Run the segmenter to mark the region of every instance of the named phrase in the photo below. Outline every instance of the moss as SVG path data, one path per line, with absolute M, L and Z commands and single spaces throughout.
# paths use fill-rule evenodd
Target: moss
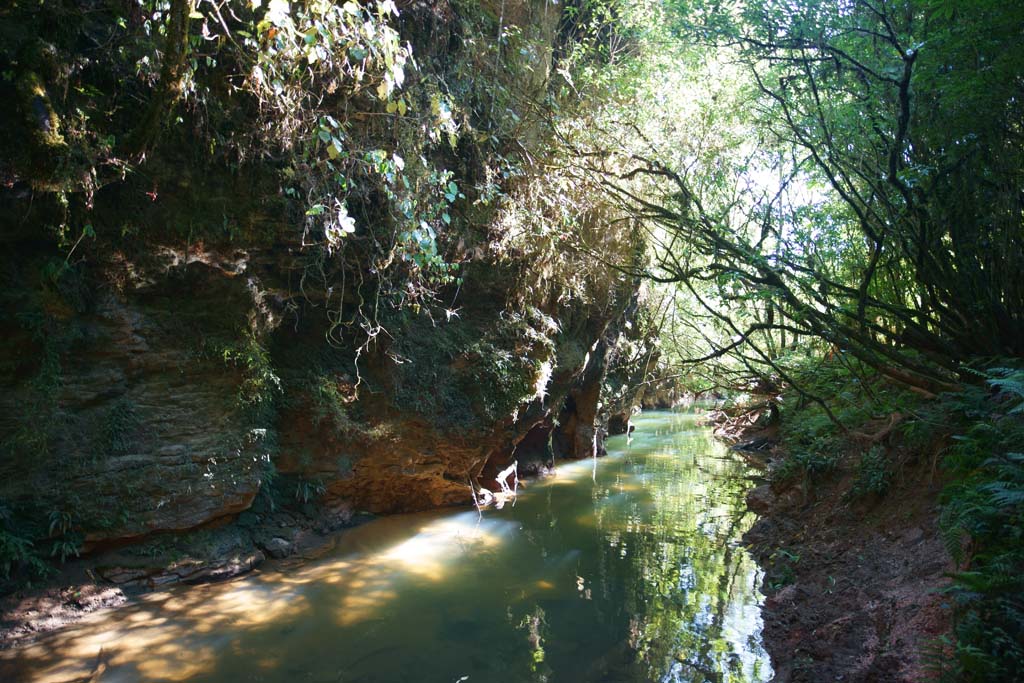
M 141 422 L 133 404 L 127 398 L 121 397 L 107 410 L 93 449 L 94 457 L 101 457 L 105 455 L 121 455 L 129 453 L 133 447 L 135 442 L 136 430 L 140 427 Z
M 35 71 L 27 70 L 22 73 L 16 83 L 20 106 L 32 135 L 34 143 L 50 154 L 64 154 L 67 150 L 67 144 L 61 132 L 60 120 L 54 110 L 42 78 Z
M 480 415 L 490 421 L 498 420 L 510 414 L 533 395 L 535 378 L 539 368 L 539 362 L 515 350 L 499 346 L 487 341 L 481 341 L 471 346 L 466 353 L 470 363 L 468 370 L 461 378 L 462 387 L 473 399 Z
M 426 316 L 400 312 L 394 316 L 398 324 L 391 327 L 397 331 L 394 352 L 400 362 L 393 369 L 395 407 L 403 411 L 411 411 L 430 417 L 443 426 L 471 428 L 479 424 L 471 402 L 460 382 L 454 363 L 479 333 L 466 323 L 458 320 L 436 326 Z
M 460 320 L 435 324 L 425 316 L 401 315 L 394 351 L 401 362 L 394 367 L 394 404 L 398 410 L 419 412 L 443 427 L 474 428 L 493 424 L 514 412 L 516 408 L 532 398 L 536 392 L 535 384 L 543 360 L 549 358 L 555 347 L 550 337 L 556 329 L 552 321 L 538 312 L 523 315 L 503 313 L 482 329 Z

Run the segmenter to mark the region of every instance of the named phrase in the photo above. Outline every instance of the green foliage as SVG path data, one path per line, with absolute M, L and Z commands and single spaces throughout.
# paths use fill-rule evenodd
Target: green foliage
M 79 535 L 78 537 L 67 537 L 54 540 L 50 552 L 50 557 L 54 558 L 59 557 L 59 561 L 62 563 L 66 562 L 67 558 L 72 556 L 79 557 L 82 540 Z
M 872 447 L 861 456 L 857 469 L 857 478 L 849 493 L 850 497 L 882 496 L 889 490 L 893 474 L 890 463 L 884 448 L 876 445 Z
M 476 416 L 472 405 L 462 390 L 454 363 L 456 359 L 479 333 L 459 319 L 435 326 L 426 316 L 403 312 L 387 324 L 398 332 L 394 353 L 401 362 L 394 369 L 395 385 L 394 400 L 397 407 L 438 418 L 444 425 L 472 426 L 476 424 Z
M 844 438 L 840 427 L 852 430 L 883 415 L 898 413 L 907 418 L 899 432 L 902 449 L 924 449 L 943 439 L 952 439 L 943 461 L 948 483 L 943 492 L 940 530 L 948 551 L 959 567 L 947 592 L 955 609 L 955 638 L 932 644 L 930 660 L 941 663 L 942 680 L 981 681 L 1017 680 L 1024 669 L 1024 506 L 1024 456 L 1019 449 L 1024 440 L 1022 374 L 1013 363 L 969 372 L 982 381 L 929 402 L 871 374 L 869 370 L 854 363 L 818 362 L 795 368 L 793 376 L 805 390 L 826 398 L 838 422 L 833 424 L 819 404 L 799 402 L 800 393 L 791 389 L 783 394 L 783 442 L 790 451 L 774 474 L 780 478 L 801 477 L 804 487 L 834 466 Z M 892 484 L 896 466 L 886 449 L 878 444 L 860 455 L 850 498 L 884 495 Z M 777 582 L 785 581 L 785 567 L 780 567 Z
M 112 405 L 105 416 L 97 442 L 94 446 L 94 454 L 121 455 L 129 453 L 134 445 L 135 430 L 140 426 L 140 419 L 134 406 L 128 399 L 122 397 Z
M 273 426 L 282 394 L 282 383 L 269 352 L 255 335 L 249 332 L 243 332 L 238 339 L 226 341 L 220 338 L 207 338 L 201 350 L 202 355 L 216 360 L 241 372 L 236 398 L 238 411 L 246 418 L 247 428 L 244 432 L 228 435 L 224 448 L 231 451 L 252 450 L 262 471 L 261 491 L 266 493 L 262 497 L 272 510 L 275 504 L 273 485 L 276 473 L 272 459 L 278 448 L 277 433 Z
M 784 481 L 800 477 L 805 486 L 820 477 L 833 471 L 836 467 L 838 459 L 836 442 L 830 439 L 820 439 L 809 442 L 807 446 L 797 447 L 786 454 L 785 458 L 782 462 L 773 472 L 773 478 Z
M 348 414 L 348 406 L 354 401 L 354 396 L 350 393 L 345 392 L 339 384 L 338 378 L 327 375 L 315 375 L 309 383 L 313 407 L 313 422 L 317 427 L 326 420 L 330 423 L 339 435 L 352 428 L 355 424 Z
M 988 369 L 985 379 L 986 383 L 997 390 L 1008 395 L 1008 400 L 1016 404 L 1009 408 L 1008 413 L 1012 415 L 1024 413 L 1024 369 L 1017 368 L 995 367 Z
M 1024 520 L 1024 455 L 1018 451 L 1024 440 L 1024 420 L 1021 415 L 1020 371 L 1014 368 L 998 367 L 974 372 L 985 379 L 985 385 L 966 387 L 963 391 L 945 396 L 933 410 L 954 434 L 951 446 L 945 452 L 944 465 L 951 478 L 942 495 L 941 530 L 948 550 L 959 566 L 948 592 L 956 609 L 955 667 L 947 673 L 952 681 L 993 681 L 1016 680 L 1024 670 Z
M 13 533 L 4 528 L 0 533 L 0 576 L 5 580 L 12 578 L 12 573 L 24 567 L 31 573 L 42 576 L 48 573 L 49 568 L 39 557 L 32 542 Z
M 297 481 L 294 493 L 294 497 L 295 501 L 303 504 L 307 504 L 317 499 L 326 493 L 326 486 L 320 478 L 309 479 L 301 478 Z
M 80 548 L 84 540 L 82 534 L 75 529 L 75 524 L 71 512 L 65 509 L 54 509 L 49 511 L 47 517 L 49 522 L 47 536 L 52 542 L 50 553 L 50 558 L 59 557 L 59 562 L 64 563 L 71 556 L 78 557 Z
M 71 296 L 86 274 L 72 259 L 150 267 L 153 247 L 221 252 L 227 244 L 296 249 L 304 269 L 286 285 L 268 273 L 267 286 L 292 295 L 285 305 L 303 325 L 332 324 L 326 339 L 345 360 L 296 375 L 311 388 L 313 420 L 349 430 L 365 408 L 335 378 L 339 367 L 375 391 L 394 380 L 394 403 L 452 425 L 477 427 L 505 418 L 544 389 L 536 383 L 551 352 L 555 315 L 576 313 L 581 360 L 597 328 L 635 284 L 571 245 L 577 227 L 588 248 L 635 253 L 635 226 L 613 222 L 599 197 L 579 186 L 552 144 L 551 117 L 574 115 L 578 99 L 573 71 L 613 61 L 603 42 L 616 17 L 604 10 L 578 22 L 588 50 L 574 53 L 573 37 L 559 33 L 560 5 L 527 6 L 521 27 L 476 2 L 404 3 L 401 12 L 393 2 L 251 2 L 222 7 L 197 2 L 178 36 L 179 0 L 141 0 L 127 9 L 107 3 L 47 3 L 47 13 L 21 3 L 3 16 L 0 51 L 10 82 L 31 80 L 43 90 L 66 146 L 45 168 L 12 161 L 10 186 L 34 188 L 25 213 L 50 207 L 56 217 L 43 277 L 52 296 L 39 307 L 19 306 L 44 352 L 39 366 L 19 374 L 36 378 L 27 418 L 8 443 L 28 464 L 56 461 L 70 431 L 55 427 L 63 368 L 72 340 L 52 335 L 59 322 L 86 311 L 87 296 Z M 129 294 L 150 313 L 172 302 L 180 315 L 166 325 L 201 346 L 201 356 L 237 371 L 237 409 L 250 418 L 249 430 L 223 436 L 226 450 L 258 449 L 265 491 L 286 488 L 273 476 L 271 419 L 283 396 L 281 374 L 259 320 L 240 321 L 234 299 L 217 306 L 176 301 L 175 284 Z M 129 394 L 104 413 L 97 409 L 80 420 L 94 455 L 139 452 L 146 436 Z M 62 561 L 77 552 L 76 526 L 121 524 L 124 510 L 75 510 L 75 521 L 16 535 Z M 140 482 L 127 478 L 102 482 L 104 499 L 133 496 Z M 163 105 L 143 149 L 128 143 L 153 105 Z M 302 482 L 284 496 L 308 501 L 319 485 Z M 487 312 L 474 311 L 472 324 L 457 318 L 465 300 Z M 47 508 L 73 509 L 49 500 L 37 516 L 44 528 Z M 477 268 L 477 283 L 469 283 L 461 263 Z M 203 270 L 189 258 L 176 272 Z M 13 141 L 26 124 L 19 120 L 10 128 Z M 70 479 L 64 461 L 52 477 Z
M 401 362 L 393 369 L 396 379 L 395 398 L 396 406 L 430 416 L 446 426 L 474 427 L 500 420 L 537 395 L 542 359 L 552 356 L 557 328 L 551 320 L 536 310 L 528 310 L 525 315 L 504 311 L 489 328 L 479 330 L 458 319 L 438 324 L 423 315 L 402 314 L 394 328 L 401 331 L 395 346 L 395 355 Z
M 804 357 L 785 361 L 788 375 L 800 390 L 788 386 L 781 396 L 782 414 L 781 436 L 789 452 L 774 474 L 783 479 L 801 475 L 806 481 L 834 469 L 849 438 L 847 434 L 874 421 L 884 421 L 896 415 L 908 416 L 901 425 L 903 433 L 916 434 L 922 444 L 934 436 L 937 417 L 927 415 L 920 396 L 878 376 L 871 369 L 855 360 L 838 358 L 820 360 Z M 882 446 L 877 445 L 862 454 L 857 467 L 857 477 L 850 496 L 883 495 L 895 474 L 894 467 Z M 823 398 L 825 405 L 807 400 L 809 395 Z
M 488 421 L 498 420 L 511 414 L 520 405 L 533 396 L 535 379 L 539 368 L 539 363 L 525 354 L 504 346 L 498 346 L 488 341 L 482 341 L 474 344 L 465 351 L 471 369 L 464 379 L 465 390 L 476 399 L 474 403 Z
M 239 340 L 225 341 L 217 339 L 210 339 L 206 341 L 204 350 L 206 354 L 219 360 L 229 367 L 237 368 L 242 376 L 238 391 L 238 400 L 240 405 L 255 414 L 263 413 L 272 408 L 273 403 L 281 389 L 281 381 L 276 372 L 269 353 L 254 334 L 246 332 L 241 335 Z
M 882 401 L 885 389 L 877 386 L 869 398 L 860 374 L 851 371 L 852 366 L 838 361 L 822 362 L 806 357 L 798 357 L 791 360 L 790 375 L 801 388 L 801 392 L 790 388 L 782 394 L 782 440 L 788 452 L 773 474 L 782 481 L 799 476 L 805 485 L 835 469 L 843 449 L 844 440 L 840 427 L 851 428 L 858 426 L 875 413 L 892 407 L 891 401 Z M 825 406 L 807 399 L 807 394 L 827 397 L 828 413 Z
M 763 379 L 783 379 L 791 350 L 847 355 L 901 383 L 934 394 L 954 388 L 963 374 L 960 363 L 971 356 L 1024 355 L 1024 290 L 1017 283 L 1024 258 L 1019 192 L 1024 146 L 1015 132 L 1024 118 L 1017 91 L 1024 51 L 1014 32 L 1024 16 L 1020 5 L 915 0 L 907 3 L 760 2 L 660 2 L 662 16 L 647 19 L 637 50 L 648 67 L 627 102 L 606 103 L 598 133 L 569 129 L 572 142 L 608 162 L 581 164 L 596 185 L 620 199 L 624 212 L 652 227 L 652 266 L 642 272 L 675 285 L 675 311 L 669 310 L 670 350 L 690 367 L 700 362 L 716 369 L 696 371 L 717 385 L 737 389 Z M 700 46 L 698 60 L 681 45 Z
M 0 579 L 6 582 L 16 576 L 39 578 L 44 576 L 52 571 L 40 556 L 33 542 L 26 537 L 26 530 L 18 528 L 18 523 L 10 508 L 0 501 Z M 28 535 L 32 534 L 29 529 Z
M 267 512 L 273 513 L 283 504 L 280 477 L 272 457 L 268 453 L 261 461 L 260 489 L 250 511 Z
M 792 584 L 795 580 L 795 566 L 800 562 L 800 556 L 783 548 L 780 548 L 770 555 L 768 570 L 769 573 L 768 582 L 769 587 L 773 590 L 778 590 L 788 585 Z
M 922 649 L 922 661 L 927 671 L 935 681 L 944 682 L 956 680 L 956 661 L 951 659 L 950 655 L 954 647 L 952 637 L 946 633 L 925 643 Z
M 28 460 L 45 460 L 50 454 L 51 441 L 58 417 L 57 398 L 63 375 L 61 355 L 65 348 L 71 341 L 70 335 L 61 333 L 65 328 L 46 314 L 32 309 L 18 313 L 18 320 L 22 327 L 30 332 L 33 343 L 38 345 L 38 369 L 27 383 L 28 403 L 17 415 L 17 425 L 3 445 L 5 450 Z

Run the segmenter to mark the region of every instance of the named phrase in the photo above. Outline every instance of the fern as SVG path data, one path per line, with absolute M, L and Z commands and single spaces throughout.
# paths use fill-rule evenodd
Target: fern
M 931 680 L 939 682 L 954 681 L 959 677 L 960 671 L 958 663 L 949 656 L 954 648 L 953 640 L 947 636 L 941 636 L 925 644 L 922 653 L 922 660 L 925 668 L 930 675 Z
M 1024 680 L 1024 454 L 1016 451 L 1024 440 L 1024 399 L 1024 375 L 1024 371 L 1008 367 L 992 367 L 985 370 L 967 370 L 984 379 L 984 386 L 969 387 L 962 392 L 944 397 L 941 405 L 947 412 L 947 421 L 958 431 L 943 461 L 952 479 L 943 494 L 944 505 L 940 521 L 941 535 L 949 553 L 959 564 L 970 563 L 955 575 L 947 592 L 956 607 L 955 680 L 968 682 Z M 969 546 L 973 553 L 965 558 L 964 549 Z
M 1013 395 L 1019 399 L 1017 405 L 1010 409 L 1009 414 L 1017 414 L 1024 413 L 1024 370 L 1006 367 L 989 368 L 986 383 L 1001 392 Z

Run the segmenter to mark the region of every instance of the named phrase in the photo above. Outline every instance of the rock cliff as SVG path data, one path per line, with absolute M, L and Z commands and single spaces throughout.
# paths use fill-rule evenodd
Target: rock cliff
M 221 567 L 249 568 L 265 553 L 280 554 L 293 542 L 260 531 L 258 522 L 289 511 L 327 529 L 346 522 L 354 511 L 388 513 L 471 503 L 470 485 L 494 486 L 490 478 L 514 459 L 535 473 L 562 457 L 590 457 L 601 450 L 609 364 L 630 365 L 617 349 L 637 315 L 637 283 L 587 256 L 592 250 L 639 254 L 636 234 L 565 178 L 553 178 L 536 159 L 546 153 L 552 103 L 572 92 L 554 74 L 573 34 L 561 5 L 543 0 L 512 0 L 475 5 L 409 2 L 356 10 L 380 32 L 364 48 L 349 46 L 345 70 L 281 80 L 279 89 L 320 87 L 319 98 L 300 99 L 294 122 L 272 112 L 245 59 L 226 42 L 192 66 L 178 120 L 146 133 L 144 154 L 110 140 L 139 140 L 131 97 L 163 91 L 132 81 L 133 63 L 100 59 L 93 39 L 101 33 L 116 45 L 132 45 L 145 18 L 132 14 L 114 25 L 106 14 L 121 11 L 95 0 L 92 14 L 59 2 L 69 22 L 54 30 L 26 9 L 11 15 L 22 27 L 1 55 L 12 72 L 32 80 L 46 97 L 47 121 L 62 125 L 59 149 L 40 149 L 39 121 L 21 109 L 6 117 L 0 213 L 4 229 L 0 419 L 0 509 L 9 575 L 49 559 L 214 530 L 213 555 L 231 547 L 235 561 L 167 573 L 163 577 L 218 577 Z M 271 16 L 233 17 L 223 25 L 236 40 L 248 29 L 265 33 L 263 42 L 245 43 L 267 69 L 288 64 L 290 46 L 279 41 L 303 16 Z M 369 75 L 378 47 L 385 80 L 369 95 L 351 66 L 357 50 Z M 120 580 L 154 580 L 154 569 L 117 566 L 107 574 Z M 188 37 L 211 28 L 180 28 L 189 50 L 212 49 Z M 307 132 L 312 142 L 281 137 L 285 123 Z M 264 126 L 266 140 L 223 131 Z M 618 382 L 615 399 L 619 413 L 631 403 Z M 46 54 L 44 70 L 25 54 Z M 108 120 L 98 116 L 102 107 L 120 112 Z

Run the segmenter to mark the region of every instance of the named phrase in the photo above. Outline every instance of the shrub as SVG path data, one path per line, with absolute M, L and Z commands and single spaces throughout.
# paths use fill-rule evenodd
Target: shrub
M 33 542 L 26 537 L 26 532 L 18 528 L 11 510 L 4 504 L 0 502 L 0 579 L 8 581 L 18 574 L 30 577 L 42 577 L 52 570 L 39 555 Z
M 779 481 L 786 481 L 799 476 L 803 478 L 805 482 L 812 480 L 834 470 L 838 462 L 837 447 L 836 443 L 830 439 L 820 438 L 812 441 L 807 447 L 795 447 L 773 471 L 773 477 Z
M 947 548 L 960 567 L 947 591 L 956 607 L 955 636 L 956 666 L 950 674 L 961 681 L 997 681 L 1020 680 L 1024 671 L 1024 454 L 1019 450 L 1024 442 L 1024 394 L 1021 371 L 1000 367 L 983 374 L 987 386 L 971 387 L 942 401 L 959 432 L 947 453 L 944 464 L 954 478 L 944 491 L 941 528 Z
M 875 445 L 862 455 L 858 464 L 856 481 L 850 491 L 850 497 L 864 497 L 872 495 L 882 496 L 886 493 L 891 483 L 892 473 L 890 462 L 883 447 Z

